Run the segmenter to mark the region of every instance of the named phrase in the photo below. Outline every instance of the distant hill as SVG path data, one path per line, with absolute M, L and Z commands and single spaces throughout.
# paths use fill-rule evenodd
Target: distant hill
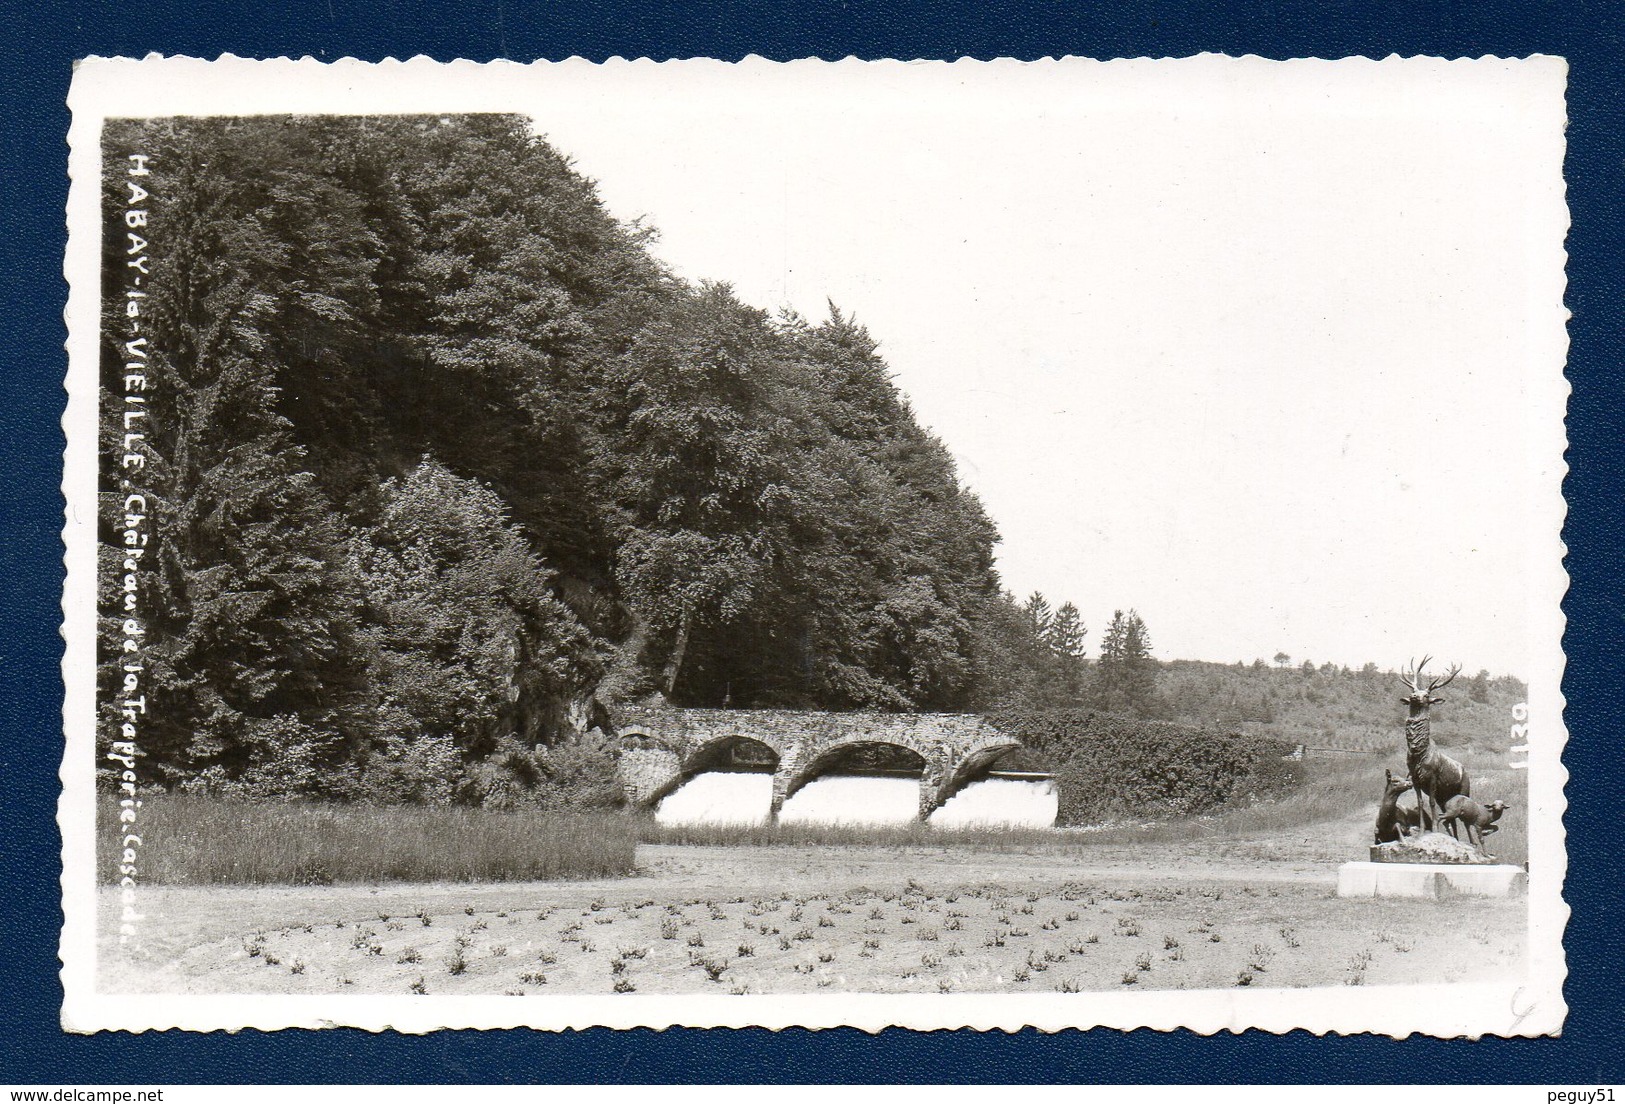
M 1373 664 L 1359 671 L 1327 664 L 1309 671 L 1305 667 L 1180 660 L 1163 663 L 1156 689 L 1170 719 L 1267 736 L 1320 749 L 1343 751 L 1375 751 L 1401 747 L 1405 709 L 1400 700 L 1402 688 L 1397 672 L 1376 670 Z M 1487 677 L 1464 672 L 1441 694 L 1447 701 L 1433 710 L 1433 736 L 1442 746 L 1501 753 L 1509 747 L 1513 705 L 1527 699 L 1527 684 L 1511 676 Z

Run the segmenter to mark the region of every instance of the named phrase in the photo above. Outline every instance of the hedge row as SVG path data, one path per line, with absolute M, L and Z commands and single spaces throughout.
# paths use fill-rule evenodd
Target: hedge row
M 1123 818 L 1142 820 L 1202 814 L 1285 793 L 1302 783 L 1301 763 L 1288 759 L 1293 745 L 1265 737 L 1218 731 L 1179 723 L 1145 720 L 1081 709 L 1005 712 L 991 719 L 1023 743 L 1024 750 L 1000 765 L 1049 770 L 1055 774 L 1060 796 L 1060 825 L 1092 824 Z

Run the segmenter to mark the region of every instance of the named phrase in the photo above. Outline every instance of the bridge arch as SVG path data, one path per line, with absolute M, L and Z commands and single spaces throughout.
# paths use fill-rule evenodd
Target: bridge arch
M 712 737 L 692 747 L 680 760 L 675 771 L 660 784 L 652 788 L 642 800 L 645 805 L 654 805 L 698 775 L 713 771 L 733 771 L 776 775 L 780 767 L 780 751 L 768 742 L 743 734 Z
M 743 770 L 772 773 L 778 769 L 781 757 L 779 749 L 765 740 L 746 734 L 712 737 L 698 745 L 686 759 L 685 769 L 693 773 L 709 770 Z
M 871 763 L 861 763 L 864 768 L 877 771 L 895 770 L 917 776 L 924 775 L 932 761 L 918 749 L 900 741 L 884 739 L 870 734 L 857 734 L 850 737 L 837 740 L 820 748 L 788 771 L 783 784 L 783 798 L 787 799 L 816 778 L 833 772 L 841 766 L 856 767 L 864 756 L 873 756 Z
M 939 787 L 946 755 L 941 747 L 928 741 L 911 739 L 908 734 L 894 730 L 859 729 L 814 746 L 784 765 L 775 779 L 770 815 L 776 820 L 788 799 L 818 777 L 830 773 L 854 755 L 874 755 L 890 758 L 900 771 L 917 780 L 919 792 L 918 816 L 925 817 L 934 806 L 934 796 Z
M 963 754 L 949 770 L 945 771 L 941 783 L 934 796 L 934 806 L 939 807 L 950 799 L 959 791 L 993 766 L 999 758 L 1021 746 L 1014 740 L 998 739 Z

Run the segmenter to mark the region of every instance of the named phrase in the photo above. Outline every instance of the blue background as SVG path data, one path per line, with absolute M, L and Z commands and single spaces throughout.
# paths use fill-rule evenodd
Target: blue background
M 1621 582 L 1621 261 L 1625 253 L 1625 84 L 1619 3 L 1128 3 L 1093 12 L 1076 3 L 953 2 L 884 6 L 864 1 L 697 5 L 651 2 L 521 4 L 518 0 L 268 3 L 11 3 L 4 4 L 3 219 L 5 337 L 0 389 L 0 524 L 8 614 L 0 631 L 0 915 L 0 1082 L 23 1083 L 858 1081 L 1512 1082 L 1575 1086 L 1622 1079 L 1619 809 Z M 637 56 L 904 57 L 1177 56 L 1206 51 L 1268 56 L 1561 54 L 1570 60 L 1568 155 L 1571 348 L 1568 637 L 1569 813 L 1569 1023 L 1562 1039 L 1481 1042 L 1172 1033 L 1004 1034 L 825 1031 L 445 1032 L 422 1038 L 354 1031 L 67 1036 L 58 1029 L 59 840 L 54 821 L 60 752 L 60 470 L 65 286 L 61 277 L 69 66 L 82 55 L 142 55 L 150 51 L 190 55 L 516 58 Z

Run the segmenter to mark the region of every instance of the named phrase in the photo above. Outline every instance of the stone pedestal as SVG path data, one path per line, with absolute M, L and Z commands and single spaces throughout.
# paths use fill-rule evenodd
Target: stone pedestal
M 1338 896 L 1353 898 L 1414 898 L 1439 899 L 1457 895 L 1495 897 L 1519 896 L 1527 891 L 1527 874 L 1521 867 L 1504 864 L 1447 864 L 1388 862 L 1347 862 L 1339 867 Z
M 1496 860 L 1481 848 L 1439 832 L 1427 832 L 1384 844 L 1374 845 L 1369 848 L 1368 859 L 1374 863 L 1397 863 L 1417 865 L 1438 864 L 1459 864 L 1492 865 Z

